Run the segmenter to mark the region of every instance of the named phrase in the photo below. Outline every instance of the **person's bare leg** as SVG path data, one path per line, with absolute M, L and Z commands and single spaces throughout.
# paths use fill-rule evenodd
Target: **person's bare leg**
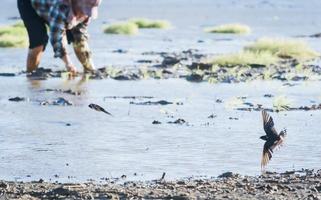
M 27 72 L 32 72 L 38 68 L 43 52 L 44 46 L 42 45 L 39 46 L 32 49 L 29 49 L 28 53 L 27 62 Z
M 82 40 L 83 41 L 75 42 L 73 44 L 74 51 L 78 59 L 83 66 L 85 74 L 87 72 L 94 72 L 95 70 L 95 68 L 92 60 L 91 53 L 89 46 L 87 42 Z

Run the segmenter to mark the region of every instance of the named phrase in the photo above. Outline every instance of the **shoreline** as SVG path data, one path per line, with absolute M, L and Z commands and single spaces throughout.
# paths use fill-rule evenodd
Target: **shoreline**
M 281 173 L 271 172 L 267 172 L 259 176 L 244 176 L 230 172 L 226 172 L 216 178 L 202 179 L 189 178 L 175 181 L 166 181 L 164 175 L 161 179 L 147 182 L 136 181 L 125 182 L 121 184 L 111 182 L 106 184 L 86 183 L 49 183 L 42 180 L 31 182 L 20 182 L 0 181 L 0 199 L 95 199 L 321 199 L 321 170 L 315 170 L 303 169 L 296 171 L 288 171 Z

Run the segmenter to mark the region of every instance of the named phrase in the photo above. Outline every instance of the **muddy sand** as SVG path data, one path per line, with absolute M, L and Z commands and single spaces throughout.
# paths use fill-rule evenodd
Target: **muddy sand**
M 189 178 L 173 181 L 167 181 L 165 174 L 158 180 L 146 182 L 125 182 L 126 176 L 122 177 L 123 183 L 107 179 L 105 184 L 85 183 L 74 184 L 48 183 L 41 180 L 34 182 L 12 182 L 0 181 L 0 199 L 321 199 L 321 170 L 316 171 L 312 170 L 303 169 L 298 171 L 289 171 L 282 173 L 266 172 L 259 176 L 243 176 L 229 172 L 224 173 L 216 178 L 196 179 L 198 178 Z
M 298 81 L 317 81 L 321 80 L 321 76 L 320 57 L 301 64 L 298 60 L 291 58 L 284 58 L 276 64 L 268 66 L 256 64 L 228 66 L 229 65 L 219 66 L 215 66 L 206 60 L 213 55 L 207 54 L 200 54 L 196 49 L 189 49 L 184 51 L 172 53 L 168 52 L 143 52 L 142 56 L 152 55 L 160 57 L 159 59 L 141 60 L 138 62 L 143 63 L 138 66 L 134 65 L 126 65 L 108 66 L 100 67 L 95 73 L 84 76 L 79 73 L 84 79 L 112 79 L 121 81 L 151 79 L 164 79 L 175 78 L 184 79 L 190 82 L 230 83 L 237 83 L 258 80 Z M 40 68 L 31 74 L 27 74 L 30 79 L 45 80 L 49 78 L 59 78 L 67 76 L 65 71 L 57 70 L 53 70 L 49 68 Z M 18 73 L 0 73 L 0 77 L 12 77 L 26 74 L 26 72 L 22 71 Z

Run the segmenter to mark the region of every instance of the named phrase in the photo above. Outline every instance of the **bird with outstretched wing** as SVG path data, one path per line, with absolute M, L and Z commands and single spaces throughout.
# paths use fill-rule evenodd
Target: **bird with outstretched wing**
M 277 147 L 281 146 L 283 144 L 285 136 L 286 136 L 286 130 L 282 131 L 278 134 L 274 127 L 274 122 L 272 117 L 264 110 L 262 111 L 263 123 L 263 127 L 266 134 L 266 135 L 260 137 L 260 139 L 267 141 L 264 143 L 261 164 L 261 168 L 263 169 L 268 163 L 271 159 L 272 158 L 273 150 Z

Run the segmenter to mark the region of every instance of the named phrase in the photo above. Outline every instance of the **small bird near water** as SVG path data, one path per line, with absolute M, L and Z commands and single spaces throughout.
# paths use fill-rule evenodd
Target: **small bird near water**
M 95 110 L 99 112 L 103 112 L 107 114 L 112 116 L 113 115 L 100 106 L 96 104 L 89 104 L 89 106 L 88 107 Z
M 286 136 L 286 130 L 281 131 L 279 134 L 277 132 L 274 127 L 274 123 L 272 117 L 264 110 L 262 111 L 263 123 L 264 130 L 266 134 L 266 135 L 260 137 L 260 139 L 267 141 L 264 143 L 261 165 L 262 170 L 268 163 L 271 159 L 272 158 L 273 150 L 277 147 L 281 146 L 283 144 L 285 136 Z

